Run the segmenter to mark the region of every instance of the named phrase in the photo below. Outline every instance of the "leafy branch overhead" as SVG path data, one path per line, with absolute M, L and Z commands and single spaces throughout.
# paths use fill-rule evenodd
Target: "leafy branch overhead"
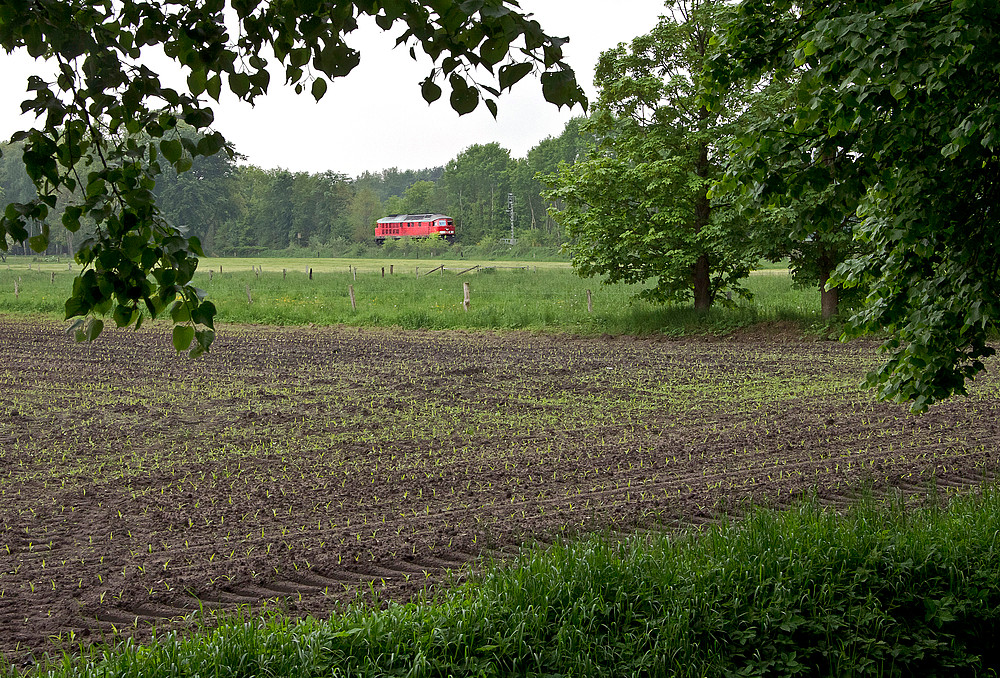
M 863 240 L 864 251 L 840 265 L 832 283 L 869 290 L 863 308 L 853 317 L 848 333 L 885 332 L 885 363 L 867 379 L 883 398 L 910 403 L 915 411 L 966 389 L 966 382 L 984 369 L 983 359 L 996 352 L 986 343 L 1000 316 L 997 209 L 1000 192 L 1000 7 L 994 0 L 866 0 L 862 2 L 747 0 L 740 5 L 708 68 L 718 100 L 736 83 L 785 76 L 794 81 L 793 108 L 743 133 L 729 182 L 763 203 L 780 203 L 835 184 L 839 205 L 856 205 L 855 237 Z
M 79 340 L 97 338 L 104 324 L 95 316 L 110 314 L 117 326 L 140 325 L 144 317 L 169 312 L 175 325 L 174 346 L 197 356 L 209 348 L 214 337 L 214 306 L 192 282 L 202 248 L 197 238 L 187 237 L 162 217 L 153 194 L 156 178 L 168 164 L 178 173 L 190 170 L 194 158 L 234 152 L 220 133 L 211 129 L 213 113 L 208 100 L 219 101 L 224 89 L 251 103 L 270 87 L 269 54 L 284 71 L 285 81 L 321 100 L 330 80 L 350 74 L 361 57 L 346 41 L 361 16 L 371 16 L 383 30 L 403 26 L 396 43 L 427 54 L 434 64 L 419 88 L 428 103 L 439 99 L 447 85 L 451 107 L 461 115 L 476 110 L 481 100 L 495 117 L 499 95 L 533 72 L 540 74 L 544 98 L 559 106 L 587 103 L 573 72 L 563 60 L 564 39 L 551 37 L 512 0 L 375 0 L 177 1 L 166 3 L 111 0 L 84 3 L 71 0 L 0 4 L 0 44 L 8 53 L 21 48 L 56 67 L 54 80 L 31 76 L 22 110 L 38 115 L 38 126 L 12 137 L 23 142 L 25 167 L 37 190 L 36 200 L 8 205 L 0 221 L 0 249 L 7 250 L 9 240 L 42 252 L 47 246 L 57 200 L 62 208 L 61 226 L 74 233 L 85 223 L 93 225 L 95 235 L 79 244 L 77 259 L 84 267 L 66 304 L 66 318 L 81 318 L 74 326 Z M 156 46 L 183 69 L 183 88 L 167 87 L 143 59 Z M 181 133 L 184 125 L 195 128 L 197 135 Z

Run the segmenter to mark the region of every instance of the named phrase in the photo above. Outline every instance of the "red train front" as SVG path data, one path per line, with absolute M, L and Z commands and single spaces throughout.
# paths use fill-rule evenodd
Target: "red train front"
M 454 219 L 442 214 L 417 214 L 415 215 L 392 215 L 378 220 L 375 230 L 375 242 L 381 245 L 387 239 L 414 238 L 426 237 L 433 234 L 438 234 L 448 242 L 453 242 L 455 237 Z

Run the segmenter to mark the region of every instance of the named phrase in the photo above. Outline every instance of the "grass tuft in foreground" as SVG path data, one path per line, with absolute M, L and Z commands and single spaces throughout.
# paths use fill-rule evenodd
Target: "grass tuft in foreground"
M 755 510 L 745 519 L 682 535 L 653 534 L 620 541 L 596 538 L 527 553 L 513 563 L 492 567 L 481 577 L 427 602 L 374 609 L 356 607 L 326 622 L 311 620 L 295 625 L 274 616 L 267 620 L 236 618 L 214 630 L 184 639 L 170 634 L 145 647 L 126 644 L 115 651 L 91 650 L 84 659 L 71 658 L 36 669 L 47 676 L 503 676 L 952 676 L 993 674 L 1000 665 L 993 651 L 1000 626 L 1000 488 L 986 488 L 978 495 L 953 498 L 947 508 L 906 509 L 901 502 L 862 500 L 841 517 L 811 501 L 782 512 Z

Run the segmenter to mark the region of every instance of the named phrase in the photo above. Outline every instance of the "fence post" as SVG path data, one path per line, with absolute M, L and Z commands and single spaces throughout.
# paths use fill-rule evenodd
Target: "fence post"
M 587 301 L 588 313 L 592 314 L 593 312 L 592 297 L 591 290 L 587 288 L 586 293 Z
M 357 277 L 357 267 L 355 266 L 353 267 L 352 268 L 354 281 L 356 281 Z
M 394 273 L 394 265 L 390 265 L 389 270 L 390 275 L 393 275 Z
M 52 273 L 51 271 L 50 283 L 53 284 L 54 284 L 55 275 L 54 270 Z
M 286 277 L 287 272 L 285 268 L 283 268 L 282 271 L 283 276 L 283 280 L 287 278 Z
M 356 311 L 356 302 L 354 290 L 353 285 L 349 285 L 349 295 L 351 303 L 352 309 L 354 311 Z
M 248 284 L 246 287 L 246 292 L 248 299 L 248 304 L 252 304 L 253 303 L 250 286 Z
M 415 267 L 415 277 L 419 277 L 419 267 Z
M 19 299 L 20 287 L 19 283 L 20 283 L 21 278 L 19 277 L 15 280 L 14 285 L 15 300 Z
M 311 268 L 309 268 L 309 280 L 312 280 L 313 278 L 313 269 Z
M 470 286 L 470 282 L 464 282 L 463 285 L 464 293 L 464 297 L 463 306 L 465 311 L 468 312 L 471 304 Z

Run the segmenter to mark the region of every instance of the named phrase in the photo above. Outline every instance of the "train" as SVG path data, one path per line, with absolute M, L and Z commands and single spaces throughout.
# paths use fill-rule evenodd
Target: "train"
M 378 220 L 375 229 L 375 243 L 381 245 L 388 239 L 419 238 L 437 234 L 449 243 L 454 242 L 455 236 L 454 219 L 442 214 L 413 214 L 411 215 L 391 215 Z

